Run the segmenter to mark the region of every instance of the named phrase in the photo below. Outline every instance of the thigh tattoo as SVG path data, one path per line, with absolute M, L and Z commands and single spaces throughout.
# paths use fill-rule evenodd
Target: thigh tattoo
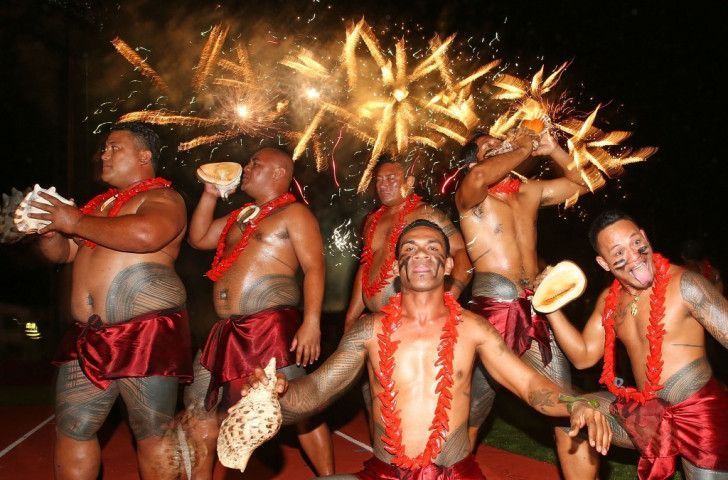
M 112 382 L 110 386 L 105 390 L 100 389 L 90 382 L 81 369 L 78 361 L 74 360 L 65 363 L 59 367 L 56 385 L 55 405 L 56 423 L 58 431 L 71 438 L 83 441 L 93 439 L 108 415 L 119 393 L 117 382 Z
M 129 424 L 136 439 L 140 440 L 152 436 L 163 436 L 170 428 L 176 405 L 178 385 L 177 377 L 155 376 L 148 377 L 126 378 L 118 380 L 120 393 L 129 413 Z

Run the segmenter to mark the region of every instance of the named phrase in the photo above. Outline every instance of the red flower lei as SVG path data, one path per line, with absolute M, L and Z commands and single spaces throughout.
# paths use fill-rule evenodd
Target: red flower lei
M 120 191 L 115 188 L 110 188 L 105 192 L 96 196 L 83 206 L 80 210 L 82 214 L 96 216 L 98 210 L 105 202 L 113 197 L 116 197 L 114 204 L 108 212 L 107 217 L 115 217 L 126 203 L 138 194 L 157 188 L 169 188 L 172 182 L 160 177 L 144 180 L 135 184 L 130 188 Z M 88 240 L 84 240 L 84 246 L 91 248 L 95 248 L 96 244 Z
M 488 188 L 488 193 L 491 194 L 501 193 L 510 194 L 518 193 L 523 182 L 518 178 L 510 178 L 510 179 L 496 183 Z
M 392 266 L 395 261 L 395 253 L 396 243 L 404 227 L 406 216 L 419 207 L 421 201 L 421 197 L 415 194 L 411 194 L 405 200 L 405 205 L 400 212 L 390 234 L 387 244 L 388 251 L 387 256 L 380 269 L 375 279 L 374 278 L 370 284 L 369 280 L 373 259 L 373 252 L 371 246 L 376 228 L 382 216 L 388 211 L 390 207 L 384 206 L 380 207 L 372 216 L 369 226 L 365 233 L 364 240 L 364 245 L 360 261 L 362 265 L 362 288 L 365 295 L 370 298 L 382 290 L 387 284 L 393 275 Z
M 448 411 L 451 406 L 452 395 L 450 390 L 453 384 L 453 366 L 454 348 L 458 337 L 457 326 L 461 320 L 462 308 L 448 291 L 443 296 L 450 313 L 443 327 L 438 350 L 438 356 L 434 366 L 441 366 L 435 379 L 439 379 L 435 390 L 438 394 L 438 398 L 428 440 L 422 453 L 414 458 L 407 457 L 402 441 L 401 420 L 396 405 L 397 393 L 392 375 L 396 367 L 394 356 L 400 341 L 391 341 L 391 336 L 401 325 L 401 294 L 395 295 L 381 311 L 386 314 L 382 321 L 382 333 L 378 335 L 379 355 L 379 371 L 375 372 L 383 390 L 378 396 L 381 402 L 381 414 L 385 427 L 385 434 L 381 437 L 386 451 L 393 455 L 392 463 L 402 468 L 421 468 L 432 462 L 440 452 L 448 431 Z
M 600 382 L 606 386 L 611 393 L 618 397 L 634 400 L 642 404 L 655 397 L 656 392 L 664 387 L 659 383 L 663 366 L 662 355 L 662 343 L 665 332 L 663 322 L 665 311 L 664 307 L 666 290 L 671 277 L 669 273 L 669 260 L 657 253 L 653 253 L 653 261 L 656 272 L 650 297 L 650 312 L 649 323 L 646 336 L 649 342 L 649 353 L 646 360 L 646 382 L 641 392 L 632 387 L 616 387 L 615 382 L 615 338 L 616 340 L 614 313 L 617 306 L 621 284 L 615 279 L 605 300 L 605 306 L 602 316 L 602 320 L 605 333 L 604 364 Z
M 247 207 L 254 205 L 254 203 L 249 203 L 236 210 L 231 213 L 225 226 L 219 238 L 215 256 L 210 270 L 206 272 L 206 276 L 213 281 L 219 280 L 225 271 L 229 269 L 246 247 L 250 237 L 258 227 L 259 223 L 265 219 L 272 211 L 280 207 L 287 205 L 296 201 L 295 197 L 290 193 L 286 193 L 261 206 L 259 214 L 247 224 L 239 241 L 230 254 L 224 258 L 223 257 L 227 235 L 232 226 L 237 222 L 240 212 Z

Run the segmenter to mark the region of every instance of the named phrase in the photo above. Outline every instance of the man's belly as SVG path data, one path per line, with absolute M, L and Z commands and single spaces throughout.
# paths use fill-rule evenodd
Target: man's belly
M 119 323 L 143 314 L 155 311 L 183 307 L 186 301 L 186 292 L 183 284 L 173 268 L 168 265 L 146 261 L 128 264 L 113 263 L 110 265 L 92 261 L 82 262 L 74 266 L 71 299 L 71 313 L 76 321 L 86 321 L 90 315 L 99 315 L 104 322 L 112 324 Z
M 233 275 L 227 276 L 214 284 L 213 292 L 215 309 L 218 316 L 224 318 L 234 315 L 250 315 L 271 308 L 289 306 L 298 308 L 301 298 L 300 289 L 296 278 L 288 273 L 268 273 L 261 275 L 256 272 L 250 272 L 247 276 L 241 277 Z
M 518 297 L 522 289 L 517 286 L 512 280 L 505 276 L 498 273 L 490 272 L 475 272 L 472 281 L 472 294 L 475 296 L 481 296 L 495 298 L 501 300 L 512 300 Z

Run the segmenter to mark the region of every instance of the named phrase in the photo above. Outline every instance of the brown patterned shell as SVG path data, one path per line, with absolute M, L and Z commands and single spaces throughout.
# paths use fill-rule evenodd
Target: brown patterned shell
M 224 466 L 244 471 L 251 455 L 256 448 L 274 436 L 280 428 L 282 423 L 281 409 L 277 394 L 274 390 L 276 383 L 276 366 L 275 357 L 271 359 L 265 368 L 265 372 L 269 380 L 267 385 L 259 384 L 233 406 L 228 416 L 221 425 L 217 445 L 217 451 L 220 461 Z

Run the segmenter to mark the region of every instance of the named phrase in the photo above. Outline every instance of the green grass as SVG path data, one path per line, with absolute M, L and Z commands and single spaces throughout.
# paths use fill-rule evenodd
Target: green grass
M 485 435 L 483 440 L 484 444 L 553 464 L 557 464 L 551 431 L 552 427 L 548 419 L 540 415 L 513 396 L 508 392 L 499 392 L 492 414 L 484 428 Z M 609 452 L 607 461 L 602 461 L 600 473 L 600 478 L 604 480 L 633 480 L 637 478 L 636 466 L 638 457 L 636 452 L 626 449 L 612 447 Z M 674 476 L 674 480 L 684 479 L 680 471 Z

